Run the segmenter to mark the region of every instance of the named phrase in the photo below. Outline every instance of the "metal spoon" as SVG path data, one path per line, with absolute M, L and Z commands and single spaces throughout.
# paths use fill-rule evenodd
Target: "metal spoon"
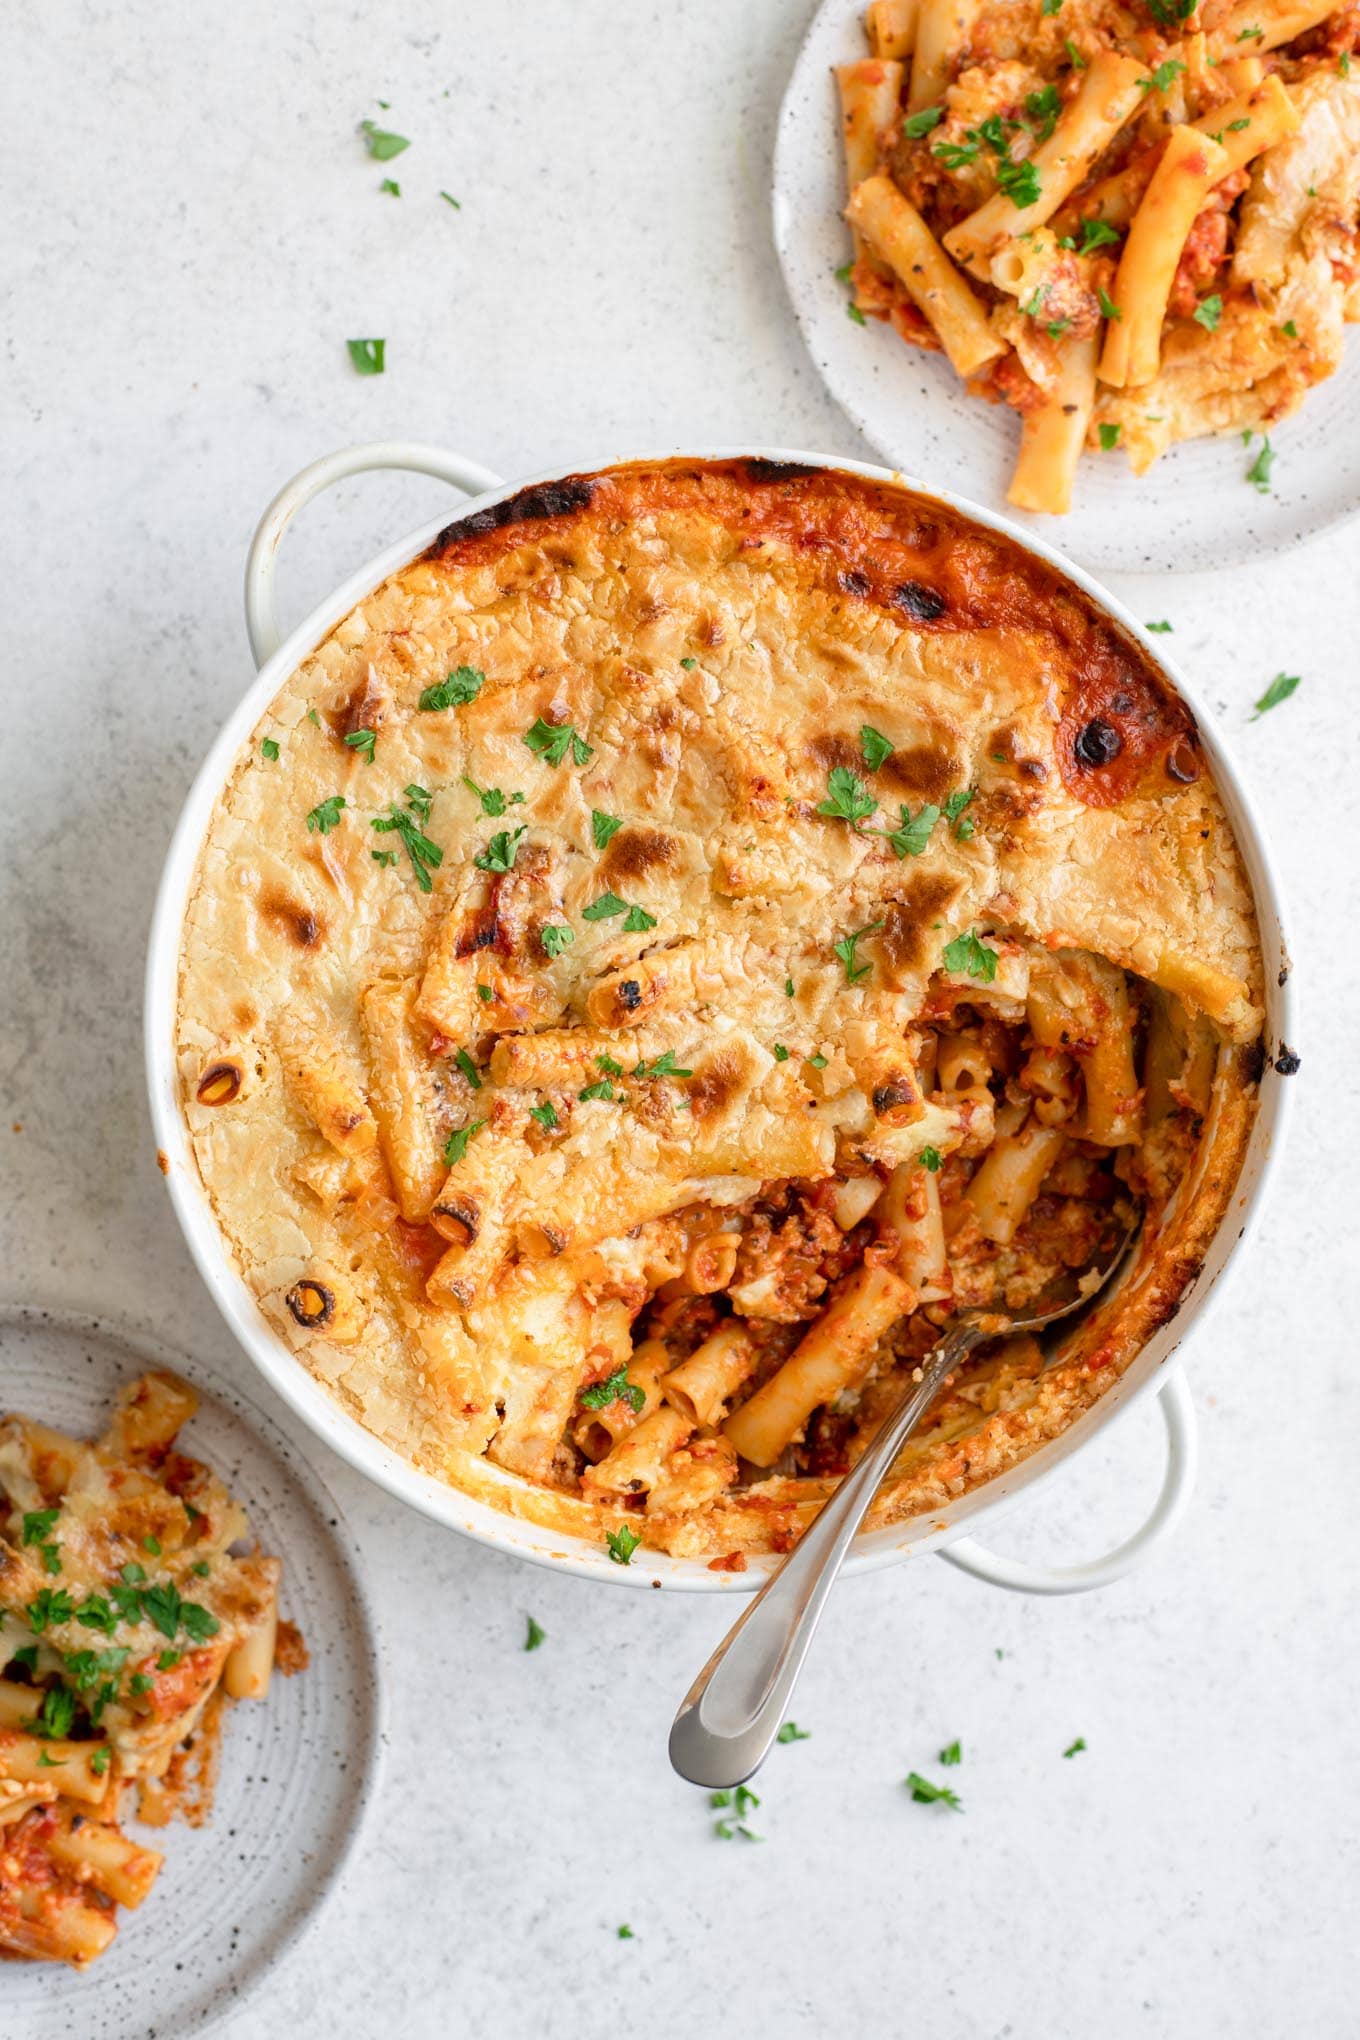
M 698 1785 L 730 1788 L 749 1778 L 764 1760 L 782 1722 L 823 1608 L 857 1531 L 881 1483 L 946 1377 L 980 1342 L 1014 1333 L 1039 1331 L 1074 1313 L 1104 1289 L 1124 1260 L 1138 1229 L 1136 1219 L 1102 1267 L 1071 1277 L 1060 1296 L 1018 1318 L 991 1310 L 963 1313 L 924 1362 L 922 1373 L 868 1448 L 715 1651 L 685 1697 L 669 1736 L 669 1755 L 676 1772 Z

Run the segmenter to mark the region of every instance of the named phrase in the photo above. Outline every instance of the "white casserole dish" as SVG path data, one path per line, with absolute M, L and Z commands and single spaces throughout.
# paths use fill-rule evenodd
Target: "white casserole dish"
M 862 1572 L 931 1550 L 997 1585 L 1052 1595 L 1101 1585 L 1128 1572 L 1169 1532 L 1190 1495 L 1195 1461 L 1194 1412 L 1177 1358 L 1189 1332 L 1202 1326 L 1261 1205 L 1282 1137 L 1290 1087 L 1275 1065 L 1281 1044 L 1294 1045 L 1292 989 L 1279 903 L 1261 824 L 1197 694 L 1122 606 L 1051 547 L 976 505 L 877 466 L 781 448 L 676 450 L 702 460 L 748 455 L 831 468 L 925 492 L 1060 569 L 1143 647 L 1182 695 L 1196 720 L 1253 889 L 1262 945 L 1267 1013 L 1260 1108 L 1233 1200 L 1178 1314 L 1149 1341 L 1116 1384 L 1066 1431 L 1004 1474 L 929 1516 L 864 1534 L 846 1570 Z M 628 1568 L 614 1564 L 601 1546 L 541 1529 L 452 1489 L 396 1455 L 354 1420 L 278 1337 L 235 1265 L 202 1187 L 179 1097 L 175 1045 L 178 962 L 183 922 L 203 837 L 239 750 L 285 679 L 354 605 L 425 549 L 449 520 L 447 514 L 416 531 L 354 574 L 283 641 L 274 620 L 273 582 L 278 544 L 294 514 L 316 494 L 345 477 L 373 469 L 406 468 L 445 479 L 484 507 L 526 486 L 610 464 L 596 459 L 503 485 L 477 464 L 433 448 L 393 443 L 344 450 L 314 464 L 286 486 L 265 513 L 251 546 L 246 575 L 247 626 L 259 674 L 225 722 L 193 785 L 170 844 L 153 917 L 146 984 L 145 1039 L 152 1120 L 172 1203 L 196 1263 L 228 1325 L 265 1378 L 307 1425 L 359 1471 L 428 1516 L 488 1545 L 555 1567 L 625 1585 L 741 1593 L 759 1585 L 777 1559 L 753 1556 L 745 1574 L 711 1571 L 705 1562 L 648 1551 Z M 1116 1415 L 1152 1393 L 1159 1396 L 1167 1428 L 1168 1464 L 1162 1491 L 1144 1526 L 1116 1550 L 1094 1561 L 1054 1570 L 1025 1566 L 990 1554 L 975 1540 L 1025 1493 L 1048 1481 Z

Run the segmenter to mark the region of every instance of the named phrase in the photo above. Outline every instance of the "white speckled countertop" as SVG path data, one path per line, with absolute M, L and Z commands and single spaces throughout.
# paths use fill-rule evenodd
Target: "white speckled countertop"
M 703 1797 L 669 1773 L 663 1743 L 674 1705 L 734 1604 L 608 1592 L 519 1567 L 406 1515 L 315 1448 L 364 1545 L 389 1640 L 393 1707 L 384 1814 L 322 1923 L 224 2032 L 233 2040 L 402 2033 L 416 2040 L 576 2040 L 625 2022 L 656 2039 L 928 2031 L 937 2040 L 1353 2035 L 1358 2028 L 1355 1635 L 1358 1535 L 1354 1026 L 1360 987 L 1355 644 L 1360 641 L 1360 525 L 1294 555 L 1230 574 L 1118 586 L 1142 616 L 1167 618 L 1267 816 L 1282 867 L 1304 1014 L 1296 1121 L 1274 1204 L 1214 1326 L 1189 1355 L 1203 1429 L 1202 1486 L 1181 1534 L 1138 1579 L 1076 1602 L 1022 1603 L 926 1560 L 843 1587 L 796 1703 L 810 1740 L 777 1750 L 760 1782 L 762 1846 L 716 1840 Z M 447 442 L 507 473 L 663 442 L 773 441 L 864 454 L 801 352 L 769 244 L 766 195 L 773 116 L 811 1 L 416 0 L 385 10 L 246 0 L 225 11 L 54 0 L 8 23 L 0 144 L 11 216 L 3 389 L 7 554 L 0 1235 L 3 1292 L 143 1322 L 247 1377 L 188 1260 L 159 1180 L 143 1102 L 139 1024 L 143 948 L 153 888 L 176 809 L 222 712 L 248 677 L 238 578 L 252 522 L 281 479 L 335 444 L 390 435 Z M 1088 1555 L 1137 1522 L 1158 1483 L 1160 1424 L 1142 1408 L 1002 1530 L 1006 1549 L 1051 1558 Z M 357 482 L 312 509 L 288 550 L 282 597 L 294 616 L 379 545 L 435 513 L 445 491 L 414 479 Z M 386 197 L 354 131 L 382 98 L 415 146 L 392 167 L 404 196 Z M 912 1803 L 900 1781 L 959 1736 L 964 1816 Z M 388 337 L 385 377 L 357 378 L 342 344 L 354 332 Z M 1249 705 L 1279 669 L 1304 676 L 1294 700 L 1256 724 Z M 540 1652 L 521 1652 L 526 1610 L 548 1631 Z

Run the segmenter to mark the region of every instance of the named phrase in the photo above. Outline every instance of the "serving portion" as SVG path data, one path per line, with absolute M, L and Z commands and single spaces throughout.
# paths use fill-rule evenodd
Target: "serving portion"
M 265 1697 L 276 1655 L 287 1672 L 307 1663 L 301 1638 L 277 1617 L 279 1562 L 262 1554 L 235 1555 L 248 1521 L 215 1473 L 175 1448 L 177 1434 L 196 1409 L 195 1392 L 173 1375 L 156 1370 L 129 1384 L 100 1438 L 88 1445 L 17 1413 L 0 1417 L 0 1955 L 86 1965 L 105 1951 L 117 1932 L 116 1905 L 139 1906 L 163 1864 L 160 1852 L 133 1843 L 118 1827 L 122 1800 L 133 1788 L 140 1821 L 164 1827 L 177 1811 L 197 1825 L 210 1809 L 224 1705 L 230 1699 Z
M 639 1541 L 725 1565 L 794 1539 L 955 1311 L 992 1301 L 1015 1310 L 1143 1209 L 1143 1245 L 1130 1279 L 1049 1356 L 1026 1342 L 990 1349 L 950 1382 L 878 1500 L 879 1523 L 916 1515 L 1016 1462 L 1094 1403 L 1177 1306 L 1227 1205 L 1246 1146 L 1260 1067 L 1260 958 L 1249 890 L 1190 715 L 1147 656 L 1055 569 L 929 497 L 838 472 L 736 460 L 638 464 L 540 487 L 465 519 L 359 605 L 285 684 L 225 786 L 203 847 L 185 922 L 177 1035 L 183 1104 L 205 1188 L 247 1283 L 303 1361 L 370 1430 L 427 1472 L 542 1525 L 601 1539 L 625 1562 Z
M 1050 0 L 1017 8 L 1006 0 L 877 0 L 866 16 L 871 56 L 837 67 L 854 246 L 848 274 L 854 316 L 885 319 L 911 344 L 941 350 L 975 395 L 1015 406 L 1023 425 L 1010 502 L 1027 510 L 1067 511 L 1082 449 L 1122 450 L 1138 474 L 1175 441 L 1227 430 L 1259 436 L 1251 471 L 1268 488 L 1272 455 L 1268 434 L 1340 363 L 1344 322 L 1360 317 L 1360 70 L 1350 75 L 1358 29 L 1352 11 L 1322 5 L 1255 7 L 1250 0 L 1153 0 L 1148 9 Z

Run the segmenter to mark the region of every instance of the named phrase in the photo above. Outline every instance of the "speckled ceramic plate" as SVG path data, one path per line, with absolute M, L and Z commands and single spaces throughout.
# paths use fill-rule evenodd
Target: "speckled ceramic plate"
M 0 1409 L 18 1410 L 81 1436 L 97 1431 L 116 1388 L 148 1365 L 170 1366 L 196 1386 L 203 1403 L 183 1435 L 187 1449 L 211 1465 L 247 1509 L 253 1535 L 284 1563 L 281 1609 L 302 1629 L 312 1660 L 305 1674 L 274 1680 L 265 1703 L 239 1703 L 228 1711 L 214 1813 L 204 1829 L 141 1830 L 167 1857 L 153 1892 L 137 1912 L 121 1911 L 118 1936 L 107 1954 L 82 1975 L 53 1965 L 0 1963 L 0 2033 L 10 2040 L 122 2040 L 197 2035 L 233 2011 L 318 1914 L 358 1839 L 377 1779 L 382 1711 L 378 1647 L 351 1537 L 323 1483 L 267 1416 L 198 1363 L 108 1324 L 5 1307 L 0 1310 Z
M 1228 565 L 1285 549 L 1360 511 L 1360 437 L 1353 420 L 1360 393 L 1360 332 L 1351 337 L 1341 371 L 1309 394 L 1299 412 L 1270 434 L 1275 453 L 1271 493 L 1263 496 L 1245 477 L 1251 457 L 1236 434 L 1178 445 L 1138 479 L 1119 455 L 1088 454 L 1080 464 L 1074 508 L 1066 517 L 1043 517 L 1015 510 L 1004 501 L 1020 430 L 1011 409 L 971 399 L 943 357 L 908 346 L 882 321 L 859 326 L 847 317 L 845 290 L 833 272 L 848 259 L 849 241 L 841 216 L 846 197 L 833 65 L 869 54 L 862 27 L 863 0 L 824 0 L 802 45 L 781 110 L 775 153 L 773 219 L 776 246 L 803 337 L 830 391 L 881 455 L 911 479 L 963 494 L 1033 529 L 1091 571 L 1180 571 Z

